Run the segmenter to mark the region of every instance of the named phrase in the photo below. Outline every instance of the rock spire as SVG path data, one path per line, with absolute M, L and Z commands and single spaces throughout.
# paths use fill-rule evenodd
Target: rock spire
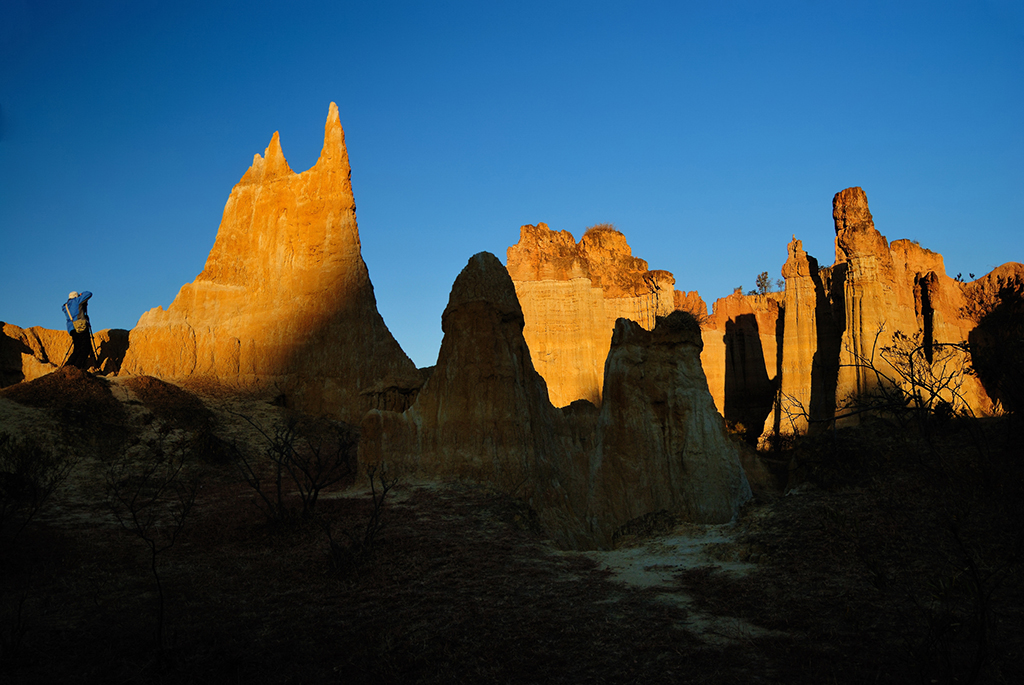
M 194 282 L 184 285 L 168 309 L 158 307 L 144 314 L 132 333 L 124 371 L 173 379 L 204 377 L 223 383 L 266 388 L 297 408 L 356 421 L 381 398 L 380 381 L 387 376 L 406 386 L 405 378 L 419 379 L 414 366 L 398 345 L 377 312 L 373 289 L 361 252 L 347 151 L 336 105 L 331 102 L 320 159 L 304 173 L 293 173 L 284 157 L 277 132 L 261 157 L 258 153 L 227 200 L 218 234 L 205 266 Z

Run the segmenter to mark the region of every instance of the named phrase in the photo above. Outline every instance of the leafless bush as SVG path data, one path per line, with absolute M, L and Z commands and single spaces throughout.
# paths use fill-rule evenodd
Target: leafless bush
M 44 506 L 54 492 L 67 478 L 77 461 L 67 450 L 48 448 L 31 438 L 18 438 L 6 433 L 0 433 L 0 535 L 15 537 L 29 524 Z
M 813 417 L 798 398 L 780 392 L 778 402 L 783 425 L 788 425 L 795 434 L 801 425 L 830 424 L 866 414 L 894 422 L 904 428 L 915 422 L 923 428 L 935 419 L 941 420 L 963 415 L 974 416 L 973 410 L 963 394 L 964 382 L 972 374 L 970 346 L 964 342 L 951 343 L 923 342 L 920 332 L 910 335 L 896 330 L 889 345 L 879 346 L 879 341 L 884 330 L 884 324 L 878 327 L 870 354 L 850 353 L 854 361 L 839 366 L 857 369 L 868 378 L 868 389 L 837 399 L 835 411 L 828 417 Z
M 328 540 L 328 554 L 332 567 L 339 571 L 349 571 L 367 558 L 372 553 L 379 534 L 383 527 L 382 516 L 387 495 L 398 482 L 398 477 L 390 476 L 387 472 L 385 464 L 371 464 L 366 468 L 371 491 L 371 511 L 365 523 L 340 531 L 340 536 L 336 536 L 332 522 L 325 518 L 318 520 Z
M 262 455 L 253 456 L 239 449 L 237 464 L 243 479 L 256 492 L 258 504 L 270 520 L 280 522 L 296 517 L 307 518 L 313 514 L 321 492 L 352 476 L 359 437 L 356 428 L 343 423 L 324 420 L 303 423 L 294 417 L 268 431 L 249 417 L 244 417 L 266 441 Z M 293 490 L 298 496 L 300 506 L 297 511 L 289 503 Z
M 158 555 L 174 546 L 194 505 L 199 486 L 199 477 L 186 463 L 187 451 L 181 443 L 168 446 L 156 445 L 140 454 L 124 453 L 110 465 L 106 474 L 107 504 L 122 528 L 141 541 L 149 552 L 149 566 L 157 588 L 158 604 L 154 641 L 159 650 L 164 647 L 165 601 L 164 590 L 157 564 Z

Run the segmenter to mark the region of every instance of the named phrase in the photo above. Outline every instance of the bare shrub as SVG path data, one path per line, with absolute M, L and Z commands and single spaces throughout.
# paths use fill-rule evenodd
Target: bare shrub
M 0 433 L 0 536 L 16 536 L 28 525 L 45 505 L 58 487 L 65 481 L 78 460 L 66 450 L 45 447 L 37 441 L 26 437 L 18 438 L 6 433 Z
M 243 479 L 257 494 L 257 503 L 271 521 L 280 522 L 295 518 L 309 518 L 313 514 L 321 492 L 338 484 L 353 476 L 359 437 L 357 429 L 347 424 L 328 420 L 302 421 L 293 417 L 267 431 L 250 417 L 244 417 L 266 440 L 262 454 L 252 455 L 236 448 L 238 467 Z M 298 497 L 300 506 L 296 509 L 291 503 L 293 491 Z
M 371 493 L 371 509 L 366 521 L 360 525 L 340 531 L 340 536 L 336 536 L 332 522 L 325 518 L 318 520 L 328 540 L 328 556 L 333 569 L 340 571 L 350 571 L 367 559 L 373 550 L 379 534 L 383 527 L 382 515 L 387 495 L 398 482 L 398 477 L 388 475 L 385 463 L 368 465 L 367 472 Z
M 158 556 L 174 546 L 194 505 L 199 486 L 199 475 L 187 465 L 187 451 L 184 442 L 167 446 L 156 445 L 136 456 L 124 453 L 110 465 L 106 474 L 107 505 L 122 528 L 142 542 L 149 553 L 149 566 L 157 588 L 158 602 L 154 641 L 158 649 L 164 649 L 165 601 L 164 590 L 157 564 Z

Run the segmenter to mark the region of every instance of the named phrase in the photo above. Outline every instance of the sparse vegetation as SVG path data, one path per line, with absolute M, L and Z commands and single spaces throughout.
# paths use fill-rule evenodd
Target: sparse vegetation
M 237 465 L 244 480 L 257 495 L 257 503 L 271 521 L 282 522 L 297 517 L 306 519 L 312 516 L 322 491 L 349 479 L 354 475 L 359 432 L 353 427 L 324 419 L 316 420 L 301 420 L 293 416 L 267 431 L 250 417 L 243 417 L 266 439 L 262 455 L 252 456 L 243 449 L 237 450 Z M 293 504 L 292 492 L 297 495 L 300 505 L 297 509 Z
M 367 560 L 373 552 L 380 533 L 384 525 L 383 518 L 384 505 L 388 494 L 398 483 L 398 477 L 388 475 L 385 464 L 372 464 L 367 467 L 366 475 L 370 488 L 370 511 L 365 521 L 351 528 L 341 530 L 342 538 L 335 535 L 336 530 L 331 519 L 321 517 L 319 521 L 328 541 L 328 553 L 333 569 L 342 572 L 349 572 Z
M 46 447 L 37 440 L 29 437 L 17 437 L 5 432 L 0 432 L 0 540 L 8 539 L 22 532 L 50 500 L 54 492 L 67 478 L 77 461 L 66 449 Z
M 1021 425 L 1012 419 L 976 418 L 961 391 L 972 370 L 971 349 L 966 343 L 931 343 L 896 331 L 889 346 L 878 347 L 868 356 L 857 357 L 854 362 L 873 382 L 871 392 L 840 402 L 831 430 L 810 436 L 792 436 L 787 452 L 789 488 L 804 483 L 822 490 L 810 499 L 825 503 L 810 516 L 819 522 L 832 548 L 844 548 L 848 571 L 859 574 L 863 592 L 871 593 L 885 610 L 892 642 L 900 644 L 921 682 L 1011 682 L 1007 674 L 1024 645 L 1016 634 L 1007 634 L 1002 625 L 1020 625 L 1024 558 L 1024 463 L 1014 456 Z M 835 421 L 853 417 L 861 419 L 858 427 L 836 429 Z M 850 502 L 865 501 L 866 506 L 850 506 Z
M 164 585 L 157 565 L 158 557 L 175 545 L 194 506 L 199 487 L 199 476 L 188 464 L 185 443 L 172 443 L 168 445 L 161 443 L 149 446 L 140 452 L 126 452 L 109 466 L 106 476 L 107 502 L 111 512 L 122 528 L 144 544 L 148 552 L 148 565 L 157 589 L 157 612 L 154 634 L 154 643 L 157 649 L 164 649 L 165 603 Z
M 768 272 L 760 272 L 756 279 L 756 285 L 755 289 L 749 291 L 746 295 L 764 295 L 773 292 L 783 291 L 785 286 L 785 281 L 781 279 L 777 279 L 773 282 Z M 742 292 L 742 286 L 738 289 Z
M 794 491 L 786 497 L 766 492 L 742 512 L 737 542 L 720 544 L 701 569 L 678 569 L 676 585 L 643 589 L 614 582 L 597 555 L 557 551 L 545 540 L 528 506 L 503 492 L 456 483 L 397 481 L 380 468 L 369 475 L 370 490 L 323 496 L 348 480 L 324 486 L 303 518 L 303 497 L 283 466 L 281 496 L 289 525 L 267 525 L 267 512 L 249 505 L 255 490 L 239 478 L 236 463 L 201 459 L 192 446 L 196 429 L 179 423 L 191 412 L 160 414 L 139 394 L 125 452 L 91 455 L 57 494 L 55 512 L 36 518 L 0 553 L 0 682 L 321 683 L 597 682 L 706 683 L 1019 682 L 1024 676 L 1024 540 L 1024 463 L 1018 457 L 1022 429 L 1015 418 L 978 419 L 956 412 L 940 419 L 940 402 L 921 402 L 933 419 L 876 419 L 867 411 L 861 426 L 796 437 L 772 463 Z M 331 437 L 338 424 L 320 423 L 267 403 L 198 400 L 213 411 L 213 434 L 254 461 L 271 502 L 278 502 L 270 452 L 315 454 L 336 455 Z M 203 480 L 171 545 L 157 550 L 103 507 L 113 490 L 128 526 L 132 491 L 140 518 L 155 511 L 150 538 L 167 541 L 183 499 L 160 483 L 187 482 L 188 466 L 202 470 Z M 628 546 L 683 531 L 671 517 L 654 514 L 621 533 Z M 153 657 L 154 607 L 164 596 L 158 657 Z M 748 561 L 747 574 L 724 570 L 730 558 Z M 976 447 L 978 426 L 985 430 L 986 457 Z M 722 623 L 745 626 L 739 634 L 718 632 Z

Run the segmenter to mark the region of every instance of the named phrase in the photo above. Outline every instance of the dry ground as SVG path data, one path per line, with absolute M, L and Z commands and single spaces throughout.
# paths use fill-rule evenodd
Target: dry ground
M 68 372 L 0 391 L 0 431 L 29 435 L 80 456 L 73 473 L 35 522 L 0 545 L 0 683 L 560 683 L 717 683 L 1022 682 L 1021 486 L 1019 431 L 1011 421 L 988 427 L 983 460 L 973 428 L 942 427 L 940 453 L 877 430 L 804 444 L 780 460 L 803 485 L 787 496 L 763 495 L 730 527 L 675 526 L 626 538 L 617 550 L 573 553 L 552 547 L 524 505 L 493 490 L 456 482 L 403 482 L 390 491 L 383 512 L 383 527 L 372 549 L 340 567 L 333 562 L 323 520 L 336 531 L 365 525 L 373 508 L 369 490 L 350 484 L 317 503 L 317 519 L 270 523 L 236 470 L 231 444 L 258 450 L 262 437 L 245 416 L 268 428 L 284 411 L 257 398 L 200 396 L 150 379 L 101 379 Z M 105 476 L 117 460 L 175 443 L 186 437 L 202 486 L 178 541 L 157 556 L 156 571 L 166 598 L 163 645 L 155 645 L 158 593 L 149 553 L 109 512 Z

